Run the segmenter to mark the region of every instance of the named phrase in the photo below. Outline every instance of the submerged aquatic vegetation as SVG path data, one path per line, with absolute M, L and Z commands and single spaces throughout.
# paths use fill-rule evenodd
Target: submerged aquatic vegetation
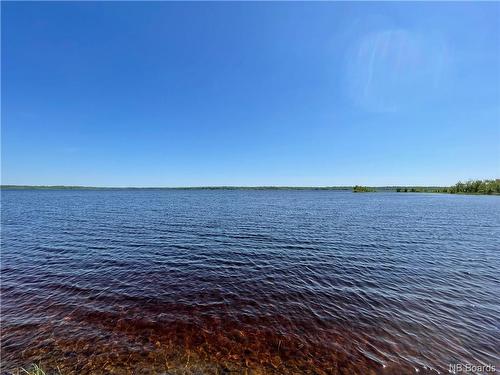
M 62 375 L 62 374 L 58 367 L 56 371 L 49 372 L 44 370 L 41 366 L 41 365 L 34 363 L 27 369 L 26 369 L 22 367 L 19 369 L 13 372 L 12 375 Z
M 34 375 L 48 375 L 39 365 L 35 364 L 33 364 L 30 369 L 26 370 L 28 369 L 21 368 L 21 374 Z

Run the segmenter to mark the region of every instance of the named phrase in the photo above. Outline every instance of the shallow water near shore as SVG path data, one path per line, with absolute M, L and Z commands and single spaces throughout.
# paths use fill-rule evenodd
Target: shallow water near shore
M 436 194 L 354 193 L 338 191 L 246 190 L 2 190 L 1 276 L 2 372 L 8 372 L 35 362 L 50 370 L 58 367 L 62 374 L 268 373 L 395 374 L 448 372 L 450 363 L 499 364 L 500 332 L 500 197 Z

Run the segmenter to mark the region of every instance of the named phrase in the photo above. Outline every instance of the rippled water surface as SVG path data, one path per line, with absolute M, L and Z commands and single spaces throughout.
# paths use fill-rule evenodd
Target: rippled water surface
M 81 190 L 25 191 L 3 190 L 2 195 L 1 279 L 2 371 L 7 372 L 34 362 L 52 370 L 58 366 L 62 374 L 269 373 L 395 374 L 447 372 L 449 363 L 493 364 L 499 368 L 500 327 L 500 197 L 427 194 L 364 193 L 325 191 L 163 190 Z

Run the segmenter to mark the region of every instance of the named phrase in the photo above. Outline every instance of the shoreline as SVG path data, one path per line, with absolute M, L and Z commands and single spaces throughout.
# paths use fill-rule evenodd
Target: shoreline
M 106 187 L 84 186 L 56 185 L 0 185 L 0 190 L 50 190 L 54 191 L 59 190 L 81 190 L 96 191 L 119 190 L 144 190 L 148 191 L 163 190 L 223 190 L 264 191 L 335 191 L 359 193 L 378 193 L 382 192 L 408 194 L 409 193 L 426 193 L 458 195 L 484 195 L 499 196 L 499 192 L 449 192 L 450 187 L 424 186 L 381 186 L 377 187 L 371 186 L 363 186 L 361 190 L 353 186 L 326 186 L 322 187 L 314 186 L 209 186 L 177 187 Z

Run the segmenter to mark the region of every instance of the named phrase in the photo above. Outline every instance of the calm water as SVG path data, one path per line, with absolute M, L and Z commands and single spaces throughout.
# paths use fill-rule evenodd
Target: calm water
M 49 369 L 58 366 L 63 374 L 232 373 L 293 373 L 392 374 L 448 372 L 448 363 L 493 364 L 500 368 L 500 197 L 381 193 L 358 194 L 330 191 L 215 191 L 168 190 L 34 191 L 2 191 L 2 286 L 2 371 L 7 371 L 36 362 Z

